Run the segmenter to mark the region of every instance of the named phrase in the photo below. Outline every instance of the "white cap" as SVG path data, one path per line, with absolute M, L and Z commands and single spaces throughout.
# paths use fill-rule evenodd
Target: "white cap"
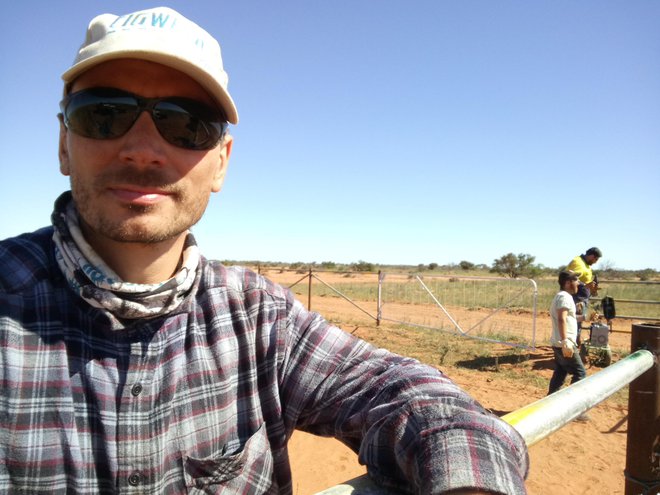
M 90 22 L 84 43 L 80 48 L 72 66 L 62 75 L 62 79 L 68 84 L 84 72 L 105 61 L 122 58 L 140 59 L 159 63 L 183 72 L 198 82 L 217 102 L 224 111 L 228 121 L 233 124 L 238 124 L 238 114 L 234 103 L 227 90 L 228 76 L 223 67 L 220 45 L 212 36 L 199 26 L 172 9 L 165 7 L 158 7 L 124 15 L 104 14 L 97 16 Z

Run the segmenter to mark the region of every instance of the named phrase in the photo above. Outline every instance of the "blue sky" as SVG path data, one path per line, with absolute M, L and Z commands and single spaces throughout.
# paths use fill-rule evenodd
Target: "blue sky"
M 385 264 L 457 263 L 463 260 L 489 264 L 507 252 L 532 254 L 544 266 L 559 267 L 594 244 L 603 250 L 606 264 L 625 269 L 660 268 L 660 1 L 451 1 L 429 0 L 183 1 L 166 3 L 205 28 L 219 40 L 241 121 L 233 127 L 234 149 L 223 191 L 212 198 L 206 217 L 193 229 L 206 257 L 237 260 L 369 262 Z M 3 68 L 0 84 L 1 135 L 0 239 L 47 225 L 54 200 L 69 184 L 58 172 L 56 115 L 62 87 L 60 75 L 71 63 L 90 19 L 103 11 L 121 14 L 157 5 L 153 2 L 84 0 L 64 2 L 26 0 L 5 5 L 0 40 Z

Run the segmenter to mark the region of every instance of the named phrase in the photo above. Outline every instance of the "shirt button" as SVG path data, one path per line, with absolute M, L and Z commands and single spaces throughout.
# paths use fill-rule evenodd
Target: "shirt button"
M 131 394 L 136 397 L 142 393 L 143 389 L 142 385 L 138 383 L 138 384 L 133 385 L 133 386 L 131 389 Z
M 139 473 L 132 473 L 128 478 L 128 483 L 132 486 L 138 486 L 141 480 L 141 477 Z

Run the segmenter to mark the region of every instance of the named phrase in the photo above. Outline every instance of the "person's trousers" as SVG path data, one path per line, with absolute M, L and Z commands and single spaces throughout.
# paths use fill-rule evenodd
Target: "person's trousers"
M 561 388 L 568 374 L 572 375 L 571 383 L 574 383 L 586 377 L 586 371 L 579 355 L 578 349 L 577 348 L 571 358 L 566 358 L 563 356 L 561 348 L 553 347 L 555 367 L 553 374 L 550 381 L 548 394 L 552 394 Z

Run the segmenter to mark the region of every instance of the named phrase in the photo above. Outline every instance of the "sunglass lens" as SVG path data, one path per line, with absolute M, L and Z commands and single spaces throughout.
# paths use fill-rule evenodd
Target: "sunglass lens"
M 152 113 L 154 121 L 162 137 L 172 144 L 183 148 L 196 150 L 209 149 L 215 146 L 221 137 L 223 130 L 221 124 L 212 120 L 216 117 L 210 115 L 207 109 L 201 105 L 195 105 L 195 102 L 184 100 L 165 100 L 156 104 Z
M 126 133 L 136 120 L 138 109 L 136 100 L 130 96 L 114 96 L 99 94 L 90 91 L 77 93 L 69 101 L 64 114 L 69 128 L 80 135 L 96 139 L 110 139 L 119 137 Z

